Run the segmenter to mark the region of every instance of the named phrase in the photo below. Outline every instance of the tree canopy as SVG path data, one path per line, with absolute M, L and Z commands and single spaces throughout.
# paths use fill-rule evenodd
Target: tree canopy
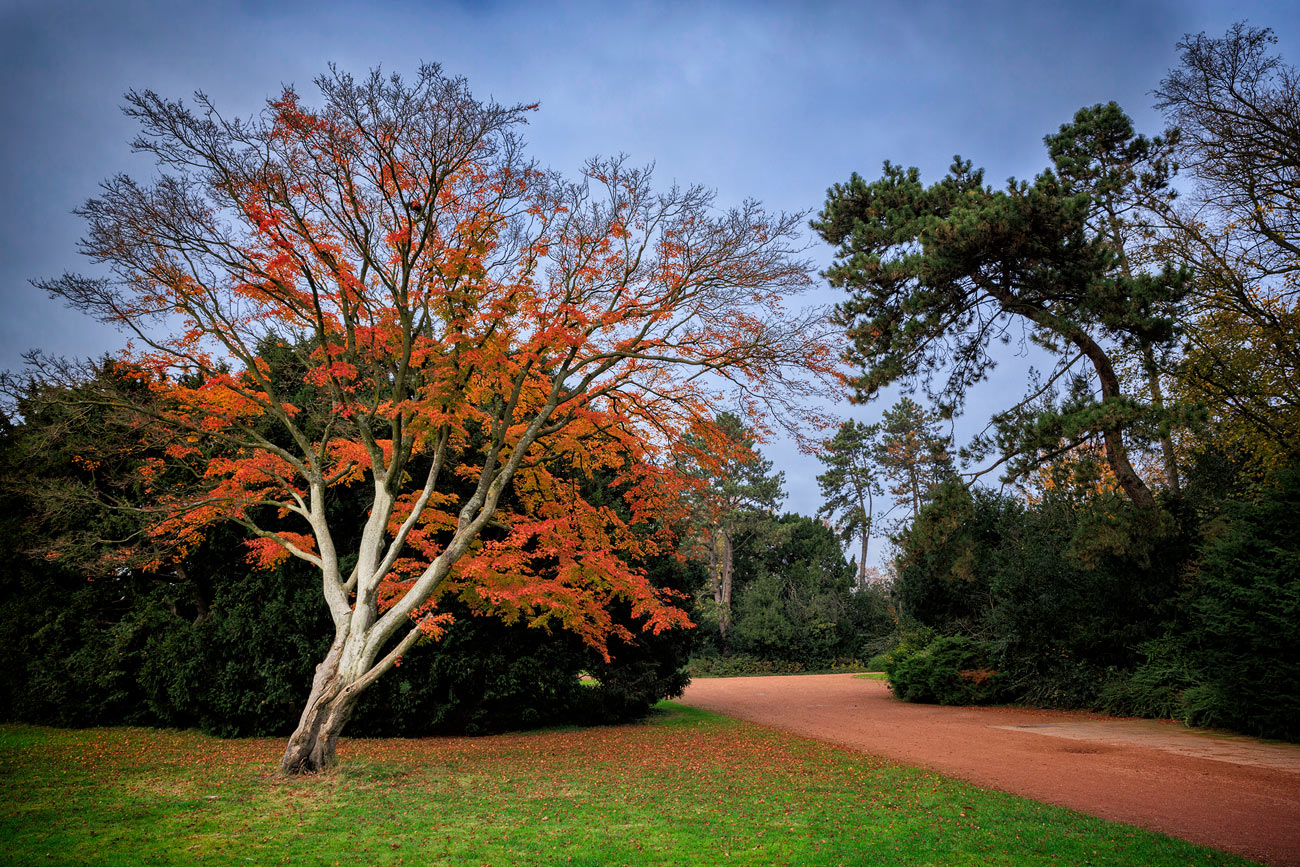
M 772 473 L 772 462 L 762 457 L 752 433 L 738 416 L 724 411 L 714 421 L 715 429 L 723 438 L 702 436 L 702 432 L 686 436 L 678 464 L 684 475 L 694 483 L 689 499 L 697 545 L 704 548 L 709 570 L 709 586 L 713 603 L 710 613 L 716 620 L 721 640 L 725 643 L 730 622 L 734 573 L 734 548 L 739 537 L 762 531 L 784 497 L 784 473 Z
M 818 514 L 832 519 L 834 528 L 843 542 L 847 543 L 856 537 L 860 543 L 858 562 L 858 582 L 860 588 L 865 586 L 869 542 L 873 525 L 873 496 L 882 492 L 875 462 L 879 426 L 846 420 L 824 447 L 822 461 L 827 470 L 816 477 L 825 503 Z
M 711 193 L 696 186 L 655 192 L 649 172 L 616 160 L 592 160 L 575 182 L 527 162 L 516 130 L 532 107 L 478 101 L 464 82 L 429 64 L 411 82 L 375 71 L 359 80 L 334 68 L 316 81 L 323 103 L 314 109 L 287 88 L 257 118 L 227 119 L 200 93 L 194 107 L 147 92 L 128 94 L 126 114 L 141 125 L 134 147 L 157 158 L 161 173 L 149 184 L 117 175 L 78 211 L 89 225 L 82 250 L 110 276 L 66 275 L 39 285 L 133 335 L 127 355 L 146 397 L 104 389 L 93 399 L 135 414 L 143 438 L 162 454 L 145 464 L 146 480 L 158 480 L 152 535 L 184 550 L 218 521 L 236 521 L 256 537 L 250 557 L 264 566 L 295 556 L 317 570 L 335 635 L 282 764 L 287 772 L 330 764 L 335 741 L 361 693 L 423 636 L 438 636 L 449 620 L 436 601 L 450 592 L 471 605 L 570 629 L 598 648 L 627 632 L 607 611 L 620 598 L 650 631 L 685 626 L 688 619 L 630 563 L 667 551 L 662 514 L 675 508 L 686 484 L 667 457 L 686 430 L 719 439 L 707 409 L 732 385 L 743 409 L 774 408 L 794 419 L 813 386 L 807 374 L 832 368 L 816 312 L 790 315 L 782 305 L 811 282 L 794 237 L 797 217 L 768 214 L 754 201 L 720 212 Z M 586 500 L 557 468 L 614 471 L 630 503 L 627 520 Z M 364 491 L 362 528 L 347 537 L 330 524 L 328 502 L 349 489 Z M 171 462 L 188 468 L 185 485 L 165 470 Z M 271 348 L 292 358 L 271 363 Z
M 1058 166 L 1028 182 L 1011 180 L 1004 191 L 993 190 L 969 161 L 956 158 L 946 178 L 924 187 L 918 171 L 886 163 L 881 177 L 870 184 L 857 175 L 829 189 L 826 205 L 812 227 L 838 250 L 826 277 L 850 296 L 835 309 L 850 342 L 847 358 L 862 369 L 852 380 L 857 400 L 867 400 L 898 379 L 922 382 L 945 414 L 959 410 L 970 387 L 984 379 L 995 362 L 989 345 L 1018 339 L 1041 346 L 1059 360 L 1049 382 L 1068 374 L 1081 362 L 1089 365 L 1090 398 L 1061 411 L 1043 415 L 1011 445 L 1012 452 L 1050 451 L 1099 437 L 1122 488 L 1135 503 L 1152 506 L 1152 494 L 1130 462 L 1123 432 L 1157 414 L 1154 406 L 1124 391 L 1113 355 L 1117 346 L 1128 343 L 1162 345 L 1175 337 L 1170 306 L 1186 292 L 1186 274 L 1169 265 L 1134 272 L 1095 221 L 1115 182 L 1147 183 L 1147 175 L 1101 173 L 1079 171 L 1118 142 L 1140 153 L 1144 147 L 1121 112 L 1097 110 L 1066 127 L 1053 140 Z M 1091 185 L 1077 182 L 1073 175 L 1092 178 Z
M 1189 36 L 1180 43 L 1181 65 L 1170 72 L 1156 91 L 1159 107 L 1184 131 L 1176 153 L 1198 181 L 1181 206 L 1168 211 L 1169 230 L 1164 239 L 1169 255 L 1178 256 L 1195 268 L 1194 323 L 1186 332 L 1187 344 L 1176 385 L 1184 399 L 1207 406 L 1220 437 L 1247 451 L 1262 467 L 1274 467 L 1296 455 L 1295 443 L 1300 442 L 1300 344 L 1294 337 L 1300 328 L 1300 128 L 1300 73 L 1271 51 L 1277 40 L 1270 30 L 1237 23 L 1223 37 Z

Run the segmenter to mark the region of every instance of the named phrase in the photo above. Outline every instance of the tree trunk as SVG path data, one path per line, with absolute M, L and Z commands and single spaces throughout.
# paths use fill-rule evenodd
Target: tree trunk
M 1178 494 L 1180 489 L 1180 481 L 1171 433 L 1166 426 L 1162 426 L 1160 441 L 1166 485 L 1171 493 Z M 1147 376 L 1153 407 L 1163 411 L 1164 405 L 1163 393 L 1152 347 L 1148 345 L 1143 345 L 1143 361 Z
M 858 584 L 859 590 L 866 590 L 866 561 L 868 553 L 869 533 L 865 528 L 861 536 L 861 552 L 858 571 Z
M 1133 468 L 1129 458 L 1120 427 L 1106 427 L 1101 430 L 1106 457 L 1123 491 L 1136 506 L 1142 509 L 1154 509 L 1156 505 L 1151 491 Z M 1101 347 L 1081 329 L 1077 329 L 1067 335 L 1073 344 L 1082 351 L 1092 364 L 1097 375 L 1103 398 L 1119 398 L 1121 394 L 1118 377 L 1109 358 Z
M 913 520 L 915 521 L 919 515 L 920 501 L 920 484 L 919 473 L 914 463 L 909 469 L 909 477 L 912 496 Z
M 328 770 L 335 764 L 337 740 L 353 711 L 361 691 L 354 681 L 350 682 L 338 671 L 343 642 L 336 642 L 323 662 L 317 667 L 311 692 L 297 727 L 290 737 L 281 762 L 281 771 L 286 774 L 307 774 Z
M 716 529 L 714 533 L 711 555 L 713 571 L 713 592 L 718 611 L 718 619 L 721 638 L 724 645 L 730 620 L 730 609 L 732 590 L 733 566 L 733 551 L 731 535 L 724 529 Z
M 1076 347 L 1091 363 L 1098 378 L 1103 399 L 1121 397 L 1121 392 L 1118 376 L 1107 353 L 1083 328 L 1076 325 L 1062 325 L 1051 312 L 1041 306 L 1021 304 L 1006 291 L 990 290 L 990 294 L 1002 305 L 1003 310 L 1025 316 L 1046 330 L 1060 336 Z M 1100 429 L 1106 458 L 1122 490 L 1136 506 L 1142 509 L 1154 509 L 1156 505 L 1154 497 L 1145 483 L 1133 468 L 1124 443 L 1120 425 Z

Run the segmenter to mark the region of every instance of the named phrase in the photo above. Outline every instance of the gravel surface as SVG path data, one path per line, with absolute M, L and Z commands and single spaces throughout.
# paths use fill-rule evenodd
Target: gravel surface
M 1265 742 L 1229 734 L 1189 730 L 1173 721 L 1121 720 L 1092 714 L 996 708 L 950 707 L 911 704 L 893 699 L 884 681 L 836 674 L 697 679 L 681 699 L 686 704 L 933 771 L 980 785 L 1146 828 L 1276 865 L 1300 865 L 1300 746 Z

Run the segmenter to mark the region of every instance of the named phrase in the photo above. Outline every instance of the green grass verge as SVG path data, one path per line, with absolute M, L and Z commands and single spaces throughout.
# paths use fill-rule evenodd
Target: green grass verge
M 337 772 L 311 778 L 283 778 L 272 770 L 283 743 L 273 739 L 218 740 L 190 732 L 115 729 L 71 731 L 0 726 L 0 859 L 7 864 L 76 865 L 208 864 L 212 865 L 709 864 L 886 865 L 1207 865 L 1248 863 L 1189 843 L 994 792 L 693 709 L 666 703 L 648 724 L 473 738 L 344 740 Z

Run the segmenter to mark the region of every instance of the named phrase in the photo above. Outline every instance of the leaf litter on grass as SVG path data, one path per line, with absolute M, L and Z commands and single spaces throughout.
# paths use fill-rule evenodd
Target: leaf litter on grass
M 756 864 L 1241 864 L 1239 859 L 1142 831 L 997 793 L 701 711 L 672 706 L 643 725 L 554 730 L 479 738 L 359 739 L 340 743 L 340 767 L 331 774 L 290 778 L 272 770 L 283 743 L 274 739 L 215 740 L 195 733 L 122 729 L 70 731 L 0 727 L 0 838 L 18 863 L 109 865 L 119 863 L 292 864 L 710 864 L 728 862 Z

